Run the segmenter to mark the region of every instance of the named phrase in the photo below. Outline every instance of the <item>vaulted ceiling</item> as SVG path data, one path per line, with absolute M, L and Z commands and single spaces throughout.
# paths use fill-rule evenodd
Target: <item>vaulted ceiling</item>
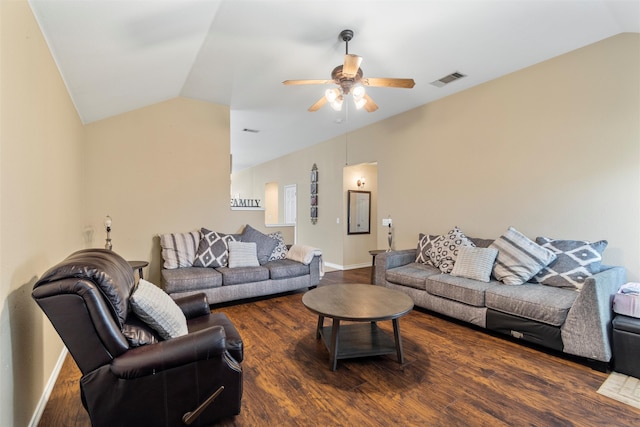
M 189 97 L 231 107 L 231 146 L 234 170 L 240 170 L 298 150 L 526 67 L 623 32 L 640 32 L 640 0 L 585 0 L 450 0 L 432 1 L 376 0 L 325 0 L 29 0 L 83 123 L 88 123 L 180 96 Z M 346 45 L 338 36 L 342 29 L 352 29 L 355 34 L 348 51 L 364 58 L 361 66 L 365 77 L 413 78 L 417 85 L 412 89 L 369 87 L 367 92 L 381 108 L 372 113 L 356 109 L 347 101 L 342 111 L 336 112 L 327 105 L 314 114 L 306 110 L 323 95 L 328 85 L 284 86 L 281 82 L 288 79 L 330 79 L 331 70 L 342 63 Z M 429 83 L 455 71 L 468 76 L 440 88 Z

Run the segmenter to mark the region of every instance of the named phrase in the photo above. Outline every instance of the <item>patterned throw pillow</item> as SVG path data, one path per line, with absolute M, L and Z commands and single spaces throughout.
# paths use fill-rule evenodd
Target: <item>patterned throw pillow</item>
M 229 249 L 229 260 L 228 264 L 229 268 L 246 267 L 258 267 L 259 263 L 257 258 L 256 245 L 254 242 L 246 242 L 228 241 Z
M 529 280 L 543 268 L 556 259 L 556 255 L 551 251 L 537 244 L 529 239 L 513 227 L 509 227 L 507 231 L 500 237 L 493 242 L 489 247 L 499 250 L 494 267 L 493 272 L 496 279 L 508 285 L 521 285 Z
M 453 270 L 460 246 L 468 246 L 475 247 L 475 244 L 465 236 L 463 232 L 456 226 L 445 235 L 439 237 L 432 242 L 432 247 L 429 252 L 429 256 L 434 265 L 439 268 L 442 273 L 449 273 Z
M 552 251 L 556 254 L 556 259 L 534 276 L 531 281 L 551 286 L 568 288 L 581 290 L 586 278 L 600 271 L 602 258 L 602 254 L 608 243 L 606 240 L 593 242 L 574 240 L 557 240 L 544 237 L 537 237 L 536 243 Z
M 269 237 L 277 241 L 277 245 L 272 252 L 268 260 L 271 261 L 281 259 L 285 259 L 288 251 L 281 232 L 280 231 L 268 234 L 268 238 Z
M 433 241 L 440 237 L 436 235 L 426 235 L 420 232 L 417 248 L 416 254 L 416 258 L 415 262 L 435 266 L 428 255 L 431 250 Z
M 182 267 L 191 267 L 195 258 L 196 253 L 201 237 L 199 230 L 187 233 L 165 234 L 160 235 L 160 242 L 162 250 L 162 257 L 164 261 L 163 268 L 168 269 L 174 269 Z
M 202 228 L 201 231 L 203 236 L 200 242 L 193 265 L 196 267 L 212 267 L 210 268 L 226 267 L 228 263 L 229 249 L 228 242 L 236 240 L 233 235 L 218 233 Z
M 135 314 L 157 332 L 164 339 L 169 339 L 188 334 L 186 317 L 178 306 L 169 295 L 155 285 L 141 278 L 130 298 L 132 309 Z
M 461 246 L 451 274 L 453 276 L 463 277 L 484 282 L 489 282 L 494 263 L 497 256 L 498 252 L 495 248 L 485 248 L 479 247 Z

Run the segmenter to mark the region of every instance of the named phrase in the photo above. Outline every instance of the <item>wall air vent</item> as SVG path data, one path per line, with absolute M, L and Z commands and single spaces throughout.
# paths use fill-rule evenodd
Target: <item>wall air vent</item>
M 259 130 L 247 128 L 245 128 L 244 127 L 243 132 L 255 133 L 259 133 Z
M 450 74 L 432 82 L 430 84 L 435 86 L 438 87 L 442 87 L 452 82 L 467 76 L 463 74 L 458 72 L 455 72 Z

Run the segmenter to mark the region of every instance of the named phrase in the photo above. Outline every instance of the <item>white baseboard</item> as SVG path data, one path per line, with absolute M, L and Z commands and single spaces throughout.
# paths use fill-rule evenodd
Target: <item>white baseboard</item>
M 30 427 L 37 427 L 56 382 L 68 353 L 67 347 L 63 347 L 63 349 L 54 368 L 36 408 L 31 420 L 28 425 Z
M 340 271 L 369 267 L 371 266 L 371 263 L 367 262 L 366 263 L 354 264 L 346 266 L 337 264 L 329 263 L 325 262 L 325 267 L 328 267 L 337 270 L 342 270 Z

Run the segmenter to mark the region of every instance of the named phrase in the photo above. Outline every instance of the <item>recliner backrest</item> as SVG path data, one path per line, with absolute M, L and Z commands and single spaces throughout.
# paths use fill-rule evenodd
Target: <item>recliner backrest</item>
M 132 268 L 126 261 L 114 252 L 101 249 L 88 249 L 73 253 L 59 264 L 48 270 L 34 286 L 32 296 L 49 318 L 84 374 L 110 361 L 126 351 L 130 346 L 122 333 L 122 328 L 127 318 L 129 309 L 129 297 L 135 282 Z

